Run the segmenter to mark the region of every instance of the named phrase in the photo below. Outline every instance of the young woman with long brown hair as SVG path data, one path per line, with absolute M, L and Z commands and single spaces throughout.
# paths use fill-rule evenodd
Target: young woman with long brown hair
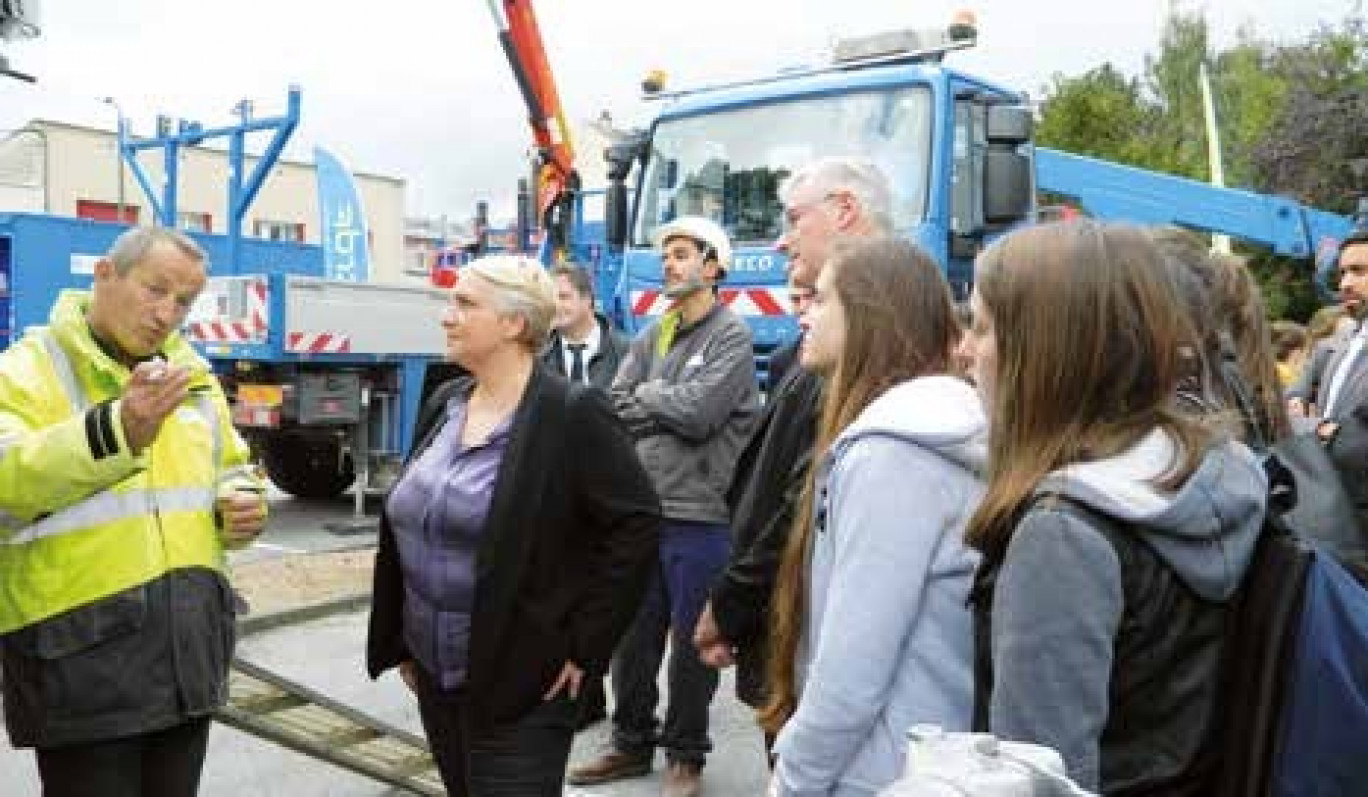
M 965 606 L 977 558 L 963 545 L 963 527 L 981 491 L 974 469 L 982 464 L 985 424 L 976 395 L 962 379 L 947 374 L 957 334 L 948 287 L 931 259 L 909 243 L 878 237 L 839 248 L 821 271 L 813 304 L 803 322 L 806 332 L 800 356 L 804 367 L 825 375 L 827 384 L 807 492 L 781 567 L 775 595 L 768 703 L 760 718 L 767 731 L 778 733 L 773 791 L 778 794 L 874 796 L 902 772 L 905 731 L 916 722 L 933 722 L 959 731 L 968 729 L 971 703 L 971 618 Z
M 1166 263 L 1193 332 L 1187 379 L 1180 381 L 1180 395 L 1189 407 L 1223 414 L 1233 430 L 1240 430 L 1242 442 L 1261 452 L 1291 433 L 1288 415 L 1278 380 L 1263 300 L 1257 283 L 1243 259 L 1230 255 L 1209 254 L 1201 237 L 1174 225 L 1146 229 Z
M 1193 339 L 1189 321 L 1153 239 L 1140 229 L 1083 221 L 1033 227 L 1004 237 L 979 256 L 973 300 L 976 382 L 990 417 L 988 488 L 969 526 L 968 541 L 984 555 L 974 588 L 976 652 L 975 726 L 1004 738 L 1048 745 L 1060 751 L 1074 780 L 1104 794 L 1203 794 L 1209 789 L 1209 744 L 1218 713 L 1218 673 L 1228 601 L 1239 585 L 1257 540 L 1264 512 L 1265 479 L 1254 454 L 1213 425 L 1176 406 L 1184 343 Z

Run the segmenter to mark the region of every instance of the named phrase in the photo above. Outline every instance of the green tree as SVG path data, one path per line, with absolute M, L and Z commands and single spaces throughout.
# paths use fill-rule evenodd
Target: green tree
M 1269 49 L 1268 72 L 1284 82 L 1281 101 L 1270 108 L 1261 134 L 1252 143 L 1248 155 L 1251 181 L 1260 191 L 1290 196 L 1308 205 L 1343 213 L 1353 213 L 1357 199 L 1368 193 L 1368 26 L 1358 8 L 1337 26 L 1323 26 L 1303 42 Z M 1251 264 L 1264 289 L 1271 316 L 1304 319 L 1319 306 L 1310 269 L 1303 263 L 1262 255 Z
M 1234 45 L 1218 52 L 1211 49 L 1205 17 L 1177 9 L 1167 21 L 1156 53 L 1146 59 L 1143 79 L 1132 78 L 1107 64 L 1078 76 L 1056 75 L 1045 93 L 1037 139 L 1042 145 L 1199 180 L 1211 177 L 1198 69 L 1208 64 L 1222 140 L 1226 184 L 1290 196 L 1315 207 L 1350 213 L 1358 197 L 1368 192 L 1368 27 L 1358 6 L 1339 26 L 1324 26 L 1300 43 L 1273 43 L 1243 29 Z M 1305 318 L 1318 304 L 1308 263 L 1250 251 L 1251 265 L 1263 289 L 1272 316 Z
M 1144 99 L 1138 79 L 1127 77 L 1109 63 L 1076 77 L 1055 75 L 1042 106 L 1036 139 L 1041 145 L 1079 154 L 1133 164 L 1147 161 L 1149 148 L 1144 136 L 1158 112 Z
M 1357 198 L 1368 192 L 1368 65 L 1368 22 L 1357 12 L 1335 27 L 1323 26 L 1304 44 L 1280 48 L 1273 67 L 1287 78 L 1289 87 L 1284 101 L 1251 154 L 1255 179 L 1261 190 L 1290 195 L 1315 206 L 1344 213 L 1353 212 Z
M 1209 177 L 1198 67 L 1207 56 L 1207 24 L 1201 15 L 1175 13 L 1167 22 L 1158 53 L 1146 59 L 1144 80 L 1128 76 L 1108 63 L 1078 76 L 1055 75 L 1042 103 L 1037 138 L 1042 145 L 1158 171 L 1201 179 Z
M 1153 127 L 1147 133 L 1150 151 L 1145 167 L 1203 181 L 1210 176 L 1201 88 L 1199 78 L 1201 64 L 1210 61 L 1207 24 L 1204 16 L 1175 10 L 1167 19 L 1157 55 L 1146 57 L 1146 86 L 1151 100 L 1159 109 Z
M 1290 87 L 1286 75 L 1275 68 L 1279 50 L 1271 43 L 1257 39 L 1249 29 L 1239 32 L 1237 45 L 1215 55 L 1211 63 L 1211 75 L 1223 150 L 1223 163 L 1228 184 L 1238 186 L 1253 186 L 1257 183 L 1252 156 L 1281 110 Z

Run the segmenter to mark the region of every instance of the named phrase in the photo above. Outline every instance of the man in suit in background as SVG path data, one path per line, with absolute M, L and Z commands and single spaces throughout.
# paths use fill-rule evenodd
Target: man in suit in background
M 1368 341 L 1368 325 L 1362 323 L 1368 314 L 1368 229 L 1359 229 L 1348 236 L 1341 245 L 1338 260 L 1340 297 L 1347 314 L 1358 322 L 1357 330 L 1326 361 L 1321 389 L 1318 393 L 1315 410 L 1320 420 L 1318 431 L 1324 439 L 1331 437 L 1342 421 L 1356 409 L 1368 402 L 1368 359 L 1365 355 L 1365 345 Z
M 764 391 L 767 397 L 773 397 L 782 383 L 798 362 L 798 356 L 802 341 L 801 332 L 793 338 L 775 348 L 770 356 L 764 384 Z M 801 318 L 812 301 L 815 292 L 812 286 L 798 283 L 791 275 L 788 281 L 788 294 L 791 312 L 795 318 Z
M 556 310 L 550 339 L 542 355 L 542 361 L 550 370 L 575 382 L 588 384 L 607 392 L 630 342 L 623 334 L 612 327 L 607 318 L 595 311 L 591 276 L 583 267 L 572 265 L 562 265 L 551 269 L 556 288 Z M 582 730 L 607 717 L 604 677 L 584 680 L 580 690 L 576 730 Z
M 551 338 L 543 354 L 543 362 L 553 371 L 574 381 L 592 385 L 607 391 L 628 348 L 630 342 L 622 333 L 614 329 L 605 316 L 595 312 L 591 277 L 583 267 L 563 264 L 553 269 L 552 274 L 556 284 L 556 311 Z

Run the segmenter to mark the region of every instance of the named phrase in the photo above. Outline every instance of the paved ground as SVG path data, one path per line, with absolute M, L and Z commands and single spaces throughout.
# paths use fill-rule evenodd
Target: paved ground
M 365 612 L 356 612 L 262 633 L 242 641 L 239 655 L 401 727 L 421 733 L 416 707 L 403 686 L 391 675 L 374 684 L 363 675 L 362 664 Z M 213 730 L 201 791 L 203 797 L 379 797 L 397 794 L 393 790 L 342 770 L 261 741 L 220 725 Z M 733 698 L 731 679 L 725 678 L 713 711 L 715 752 L 704 775 L 708 794 L 726 797 L 762 794 L 765 774 L 761 744 L 748 710 Z M 30 754 L 13 751 L 0 742 L 0 794 L 9 797 L 37 797 L 39 790 Z M 589 789 L 567 789 L 565 795 L 615 797 L 653 797 L 659 792 L 659 771 L 649 778 Z M 602 723 L 577 737 L 572 762 L 594 755 L 606 741 L 609 725 Z
M 329 530 L 354 520 L 353 501 L 350 495 L 335 500 L 311 500 L 294 498 L 272 488 L 268 494 L 271 508 L 270 520 L 267 529 L 250 549 L 233 553 L 231 558 L 234 563 L 248 563 L 263 559 L 304 552 L 344 550 L 349 548 L 373 545 L 375 538 L 373 524 L 358 533 L 339 534 Z M 372 498 L 366 502 L 367 520 L 373 521 L 379 503 Z
M 355 612 L 262 633 L 243 640 L 238 650 L 242 657 L 272 669 L 293 680 L 339 698 L 400 727 L 420 731 L 416 707 L 403 686 L 391 675 L 374 684 L 362 674 L 365 612 Z M 212 735 L 201 793 L 202 797 L 388 797 L 397 793 L 373 782 L 218 725 Z M 735 700 L 730 676 L 725 677 L 713 709 L 714 743 L 716 749 L 704 774 L 707 794 L 725 797 L 762 794 L 766 774 L 759 736 L 748 709 Z M 323 529 L 324 524 L 350 517 L 350 501 L 308 502 L 272 494 L 273 522 L 256 547 L 233 555 L 234 563 L 243 564 L 305 552 L 342 550 L 373 543 L 373 534 L 338 536 Z M 38 797 L 39 789 L 31 755 L 10 749 L 0 734 L 0 797 Z M 653 797 L 659 793 L 659 771 L 650 777 L 593 789 L 567 789 L 565 795 L 615 797 Z M 608 724 L 602 723 L 577 737 L 572 762 L 591 757 L 606 743 Z

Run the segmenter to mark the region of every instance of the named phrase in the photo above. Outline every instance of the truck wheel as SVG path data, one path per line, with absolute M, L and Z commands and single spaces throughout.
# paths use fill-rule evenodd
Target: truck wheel
M 280 490 L 302 498 L 333 498 L 341 495 L 355 480 L 350 456 L 339 458 L 340 443 L 335 439 L 287 433 L 272 435 L 262 441 L 263 464 L 269 478 Z

